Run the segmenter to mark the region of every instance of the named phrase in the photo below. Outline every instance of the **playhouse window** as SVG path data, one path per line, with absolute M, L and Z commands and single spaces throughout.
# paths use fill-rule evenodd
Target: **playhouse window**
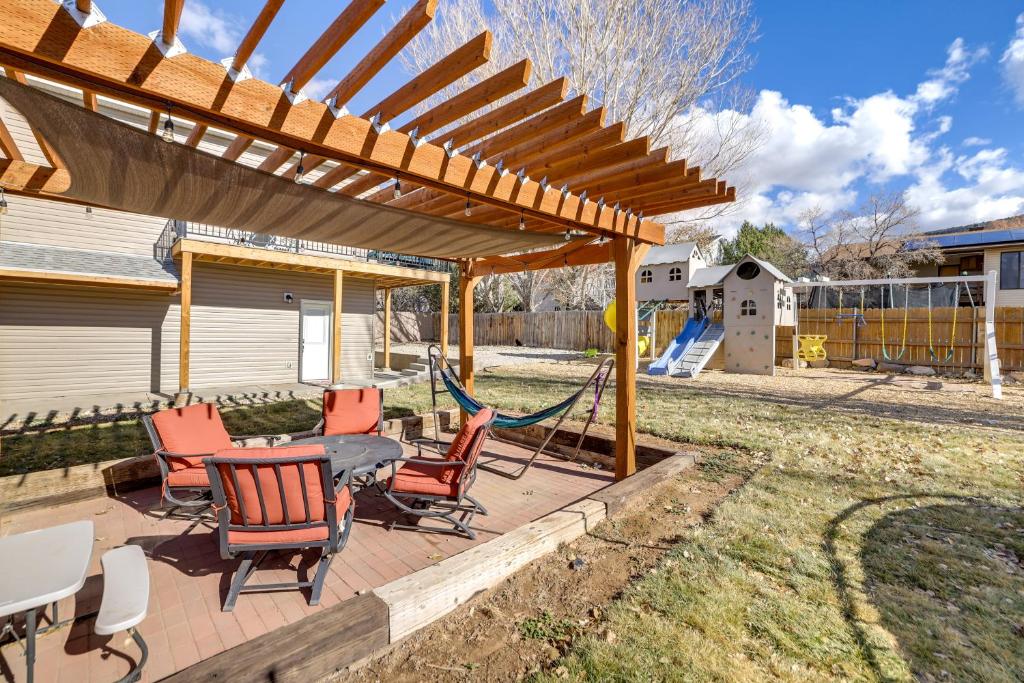
M 737 268 L 736 273 L 738 277 L 744 280 L 751 280 L 757 277 L 760 273 L 760 268 L 756 263 L 748 262 L 743 263 Z
M 640 274 L 640 282 L 644 284 L 649 284 L 653 282 L 653 276 L 652 271 L 648 269 L 644 269 Z
M 682 273 L 681 269 L 677 267 L 674 267 L 669 270 L 669 281 L 671 282 L 680 281 L 682 278 Z
M 754 300 L 745 300 L 741 302 L 740 313 L 741 316 L 754 316 L 757 314 L 756 303 Z

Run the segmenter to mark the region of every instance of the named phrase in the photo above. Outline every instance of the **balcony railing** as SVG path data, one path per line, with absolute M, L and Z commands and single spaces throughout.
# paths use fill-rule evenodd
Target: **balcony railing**
M 155 247 L 157 259 L 169 259 L 173 243 L 179 239 L 190 238 L 248 247 L 300 254 L 324 255 L 350 260 L 373 262 L 389 265 L 445 272 L 451 271 L 451 264 L 441 260 L 382 251 L 364 249 L 329 243 L 292 238 L 177 220 L 169 220 Z

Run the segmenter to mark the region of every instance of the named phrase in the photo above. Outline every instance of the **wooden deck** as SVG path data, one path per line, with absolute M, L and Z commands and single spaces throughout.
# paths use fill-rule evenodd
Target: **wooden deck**
M 398 516 L 387 500 L 366 490 L 357 496 L 356 519 L 348 545 L 333 561 L 319 608 L 308 606 L 306 591 L 242 594 L 233 613 L 223 613 L 220 608 L 237 561 L 221 561 L 213 528 L 158 518 L 159 490 L 153 487 L 116 497 L 98 498 L 47 509 L 10 514 L 0 520 L 0 534 L 6 535 L 81 519 L 93 519 L 96 531 L 90 579 L 76 597 L 60 604 L 62 616 L 97 609 L 102 587 L 99 559 L 105 550 L 125 544 L 139 544 L 148 554 L 151 583 L 149 615 L 139 628 L 150 647 L 150 660 L 144 671 L 143 681 L 156 681 L 236 646 L 313 615 L 490 540 L 591 495 L 612 483 L 612 473 L 542 455 L 531 471 L 517 482 L 481 470 L 472 491 L 491 513 L 474 519 L 477 541 L 449 535 L 386 528 Z M 133 644 L 126 645 L 121 634 L 112 639 L 91 635 L 91 619 L 39 638 L 36 677 L 38 683 L 61 682 L 112 681 L 125 674 L 137 653 Z M 258 573 L 258 582 L 294 581 L 298 566 L 304 571 L 316 562 L 315 554 L 278 557 Z M 491 440 L 481 461 L 500 460 L 511 470 L 529 456 L 530 450 Z M 0 651 L 0 676 L 7 680 L 24 681 L 24 659 L 19 646 L 8 643 Z

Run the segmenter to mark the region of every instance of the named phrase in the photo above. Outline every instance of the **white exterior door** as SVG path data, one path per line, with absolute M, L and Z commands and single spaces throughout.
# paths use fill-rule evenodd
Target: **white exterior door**
M 330 380 L 331 326 L 331 304 L 323 302 L 302 301 L 300 307 L 300 382 Z

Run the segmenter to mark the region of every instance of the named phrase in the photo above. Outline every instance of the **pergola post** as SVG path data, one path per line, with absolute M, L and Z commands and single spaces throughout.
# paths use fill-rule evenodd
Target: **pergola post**
M 459 282 L 459 365 L 461 381 L 469 394 L 474 395 L 473 339 L 474 333 L 474 288 L 480 277 L 474 275 L 472 261 L 465 261 L 462 265 Z M 465 424 L 469 417 L 465 411 L 460 411 L 460 424 Z
M 650 245 L 642 245 L 632 238 L 622 237 L 613 239 L 613 251 L 615 267 L 616 309 L 616 332 L 615 341 L 616 363 L 616 434 L 615 438 L 616 480 L 621 480 L 635 473 L 636 469 L 636 372 L 637 366 L 636 269 Z
M 332 369 L 331 375 L 333 383 L 337 384 L 342 381 L 341 361 L 342 357 L 342 312 L 343 290 L 343 272 L 340 268 L 334 271 L 333 284 L 332 315 L 332 330 L 331 339 L 332 351 L 331 355 Z
M 391 288 L 385 288 L 383 295 L 384 316 L 383 317 L 383 354 L 382 367 L 386 369 L 390 369 L 391 350 L 391 329 L 392 307 L 392 292 Z
M 184 250 L 181 255 L 181 264 L 180 268 L 181 286 L 179 340 L 179 388 L 175 400 L 175 404 L 187 403 L 188 399 L 190 378 L 190 334 L 192 287 L 192 253 Z
M 442 354 L 447 357 L 449 342 L 449 308 L 450 304 L 449 299 L 450 295 L 450 291 L 449 281 L 445 280 L 441 284 L 439 322 L 440 329 L 439 336 L 439 342 Z

